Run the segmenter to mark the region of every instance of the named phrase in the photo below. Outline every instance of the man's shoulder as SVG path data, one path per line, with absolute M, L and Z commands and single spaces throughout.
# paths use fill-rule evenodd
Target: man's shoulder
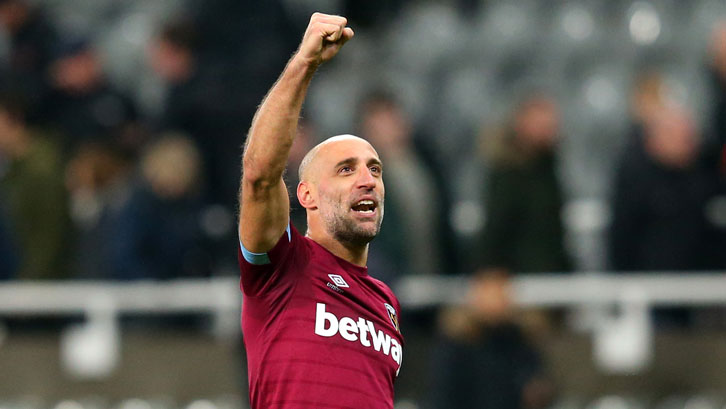
M 369 276 L 372 285 L 376 286 L 379 292 L 385 295 L 385 296 L 393 305 L 397 310 L 401 308 L 397 297 L 394 292 L 389 285 L 382 281 L 376 278 Z

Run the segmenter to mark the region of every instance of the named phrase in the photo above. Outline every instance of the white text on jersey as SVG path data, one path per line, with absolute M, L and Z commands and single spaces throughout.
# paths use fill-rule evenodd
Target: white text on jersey
M 326 305 L 323 303 L 317 303 L 315 325 L 315 334 L 324 337 L 332 337 L 338 333 L 344 339 L 351 342 L 359 341 L 365 347 L 372 348 L 376 351 L 382 352 L 384 355 L 389 356 L 398 364 L 399 370 L 402 360 L 402 348 L 398 341 L 381 330 L 376 331 L 374 323 L 359 316 L 356 322 L 353 318 L 346 317 L 338 318 L 335 314 L 326 311 Z

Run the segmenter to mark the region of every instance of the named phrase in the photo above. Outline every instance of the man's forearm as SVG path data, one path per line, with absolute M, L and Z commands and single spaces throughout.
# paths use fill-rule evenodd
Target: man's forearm
M 354 34 L 343 17 L 314 12 L 297 51 L 260 106 L 253 120 L 244 153 L 242 187 L 240 194 L 240 214 L 239 229 L 241 242 L 247 250 L 254 252 L 265 252 L 272 248 L 283 233 L 289 218 L 289 198 L 282 177 L 296 130 L 301 109 L 310 82 L 317 67 L 335 56 L 340 49 Z
M 296 54 L 289 62 L 278 80 L 271 89 L 256 113 L 252 123 L 244 153 L 243 168 L 245 178 L 256 183 L 277 182 L 284 171 L 292 142 L 295 135 L 302 106 L 311 79 L 317 67 L 304 61 Z

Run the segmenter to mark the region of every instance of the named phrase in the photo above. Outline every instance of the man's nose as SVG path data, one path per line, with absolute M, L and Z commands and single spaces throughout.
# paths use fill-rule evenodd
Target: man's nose
M 368 189 L 372 189 L 376 187 L 377 181 L 376 177 L 372 174 L 371 170 L 366 167 L 359 172 L 357 182 L 358 187 Z

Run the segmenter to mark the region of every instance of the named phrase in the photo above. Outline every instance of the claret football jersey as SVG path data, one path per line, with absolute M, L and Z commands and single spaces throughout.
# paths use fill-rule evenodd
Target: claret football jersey
M 319 244 L 303 236 L 292 226 L 287 229 L 273 249 L 266 253 L 250 253 L 240 245 L 241 288 L 243 292 L 242 328 L 247 356 L 251 409 L 393 409 L 394 383 L 402 362 L 403 340 L 399 327 L 400 304 L 392 292 L 385 284 L 369 275 L 366 267 L 360 267 L 334 255 Z

